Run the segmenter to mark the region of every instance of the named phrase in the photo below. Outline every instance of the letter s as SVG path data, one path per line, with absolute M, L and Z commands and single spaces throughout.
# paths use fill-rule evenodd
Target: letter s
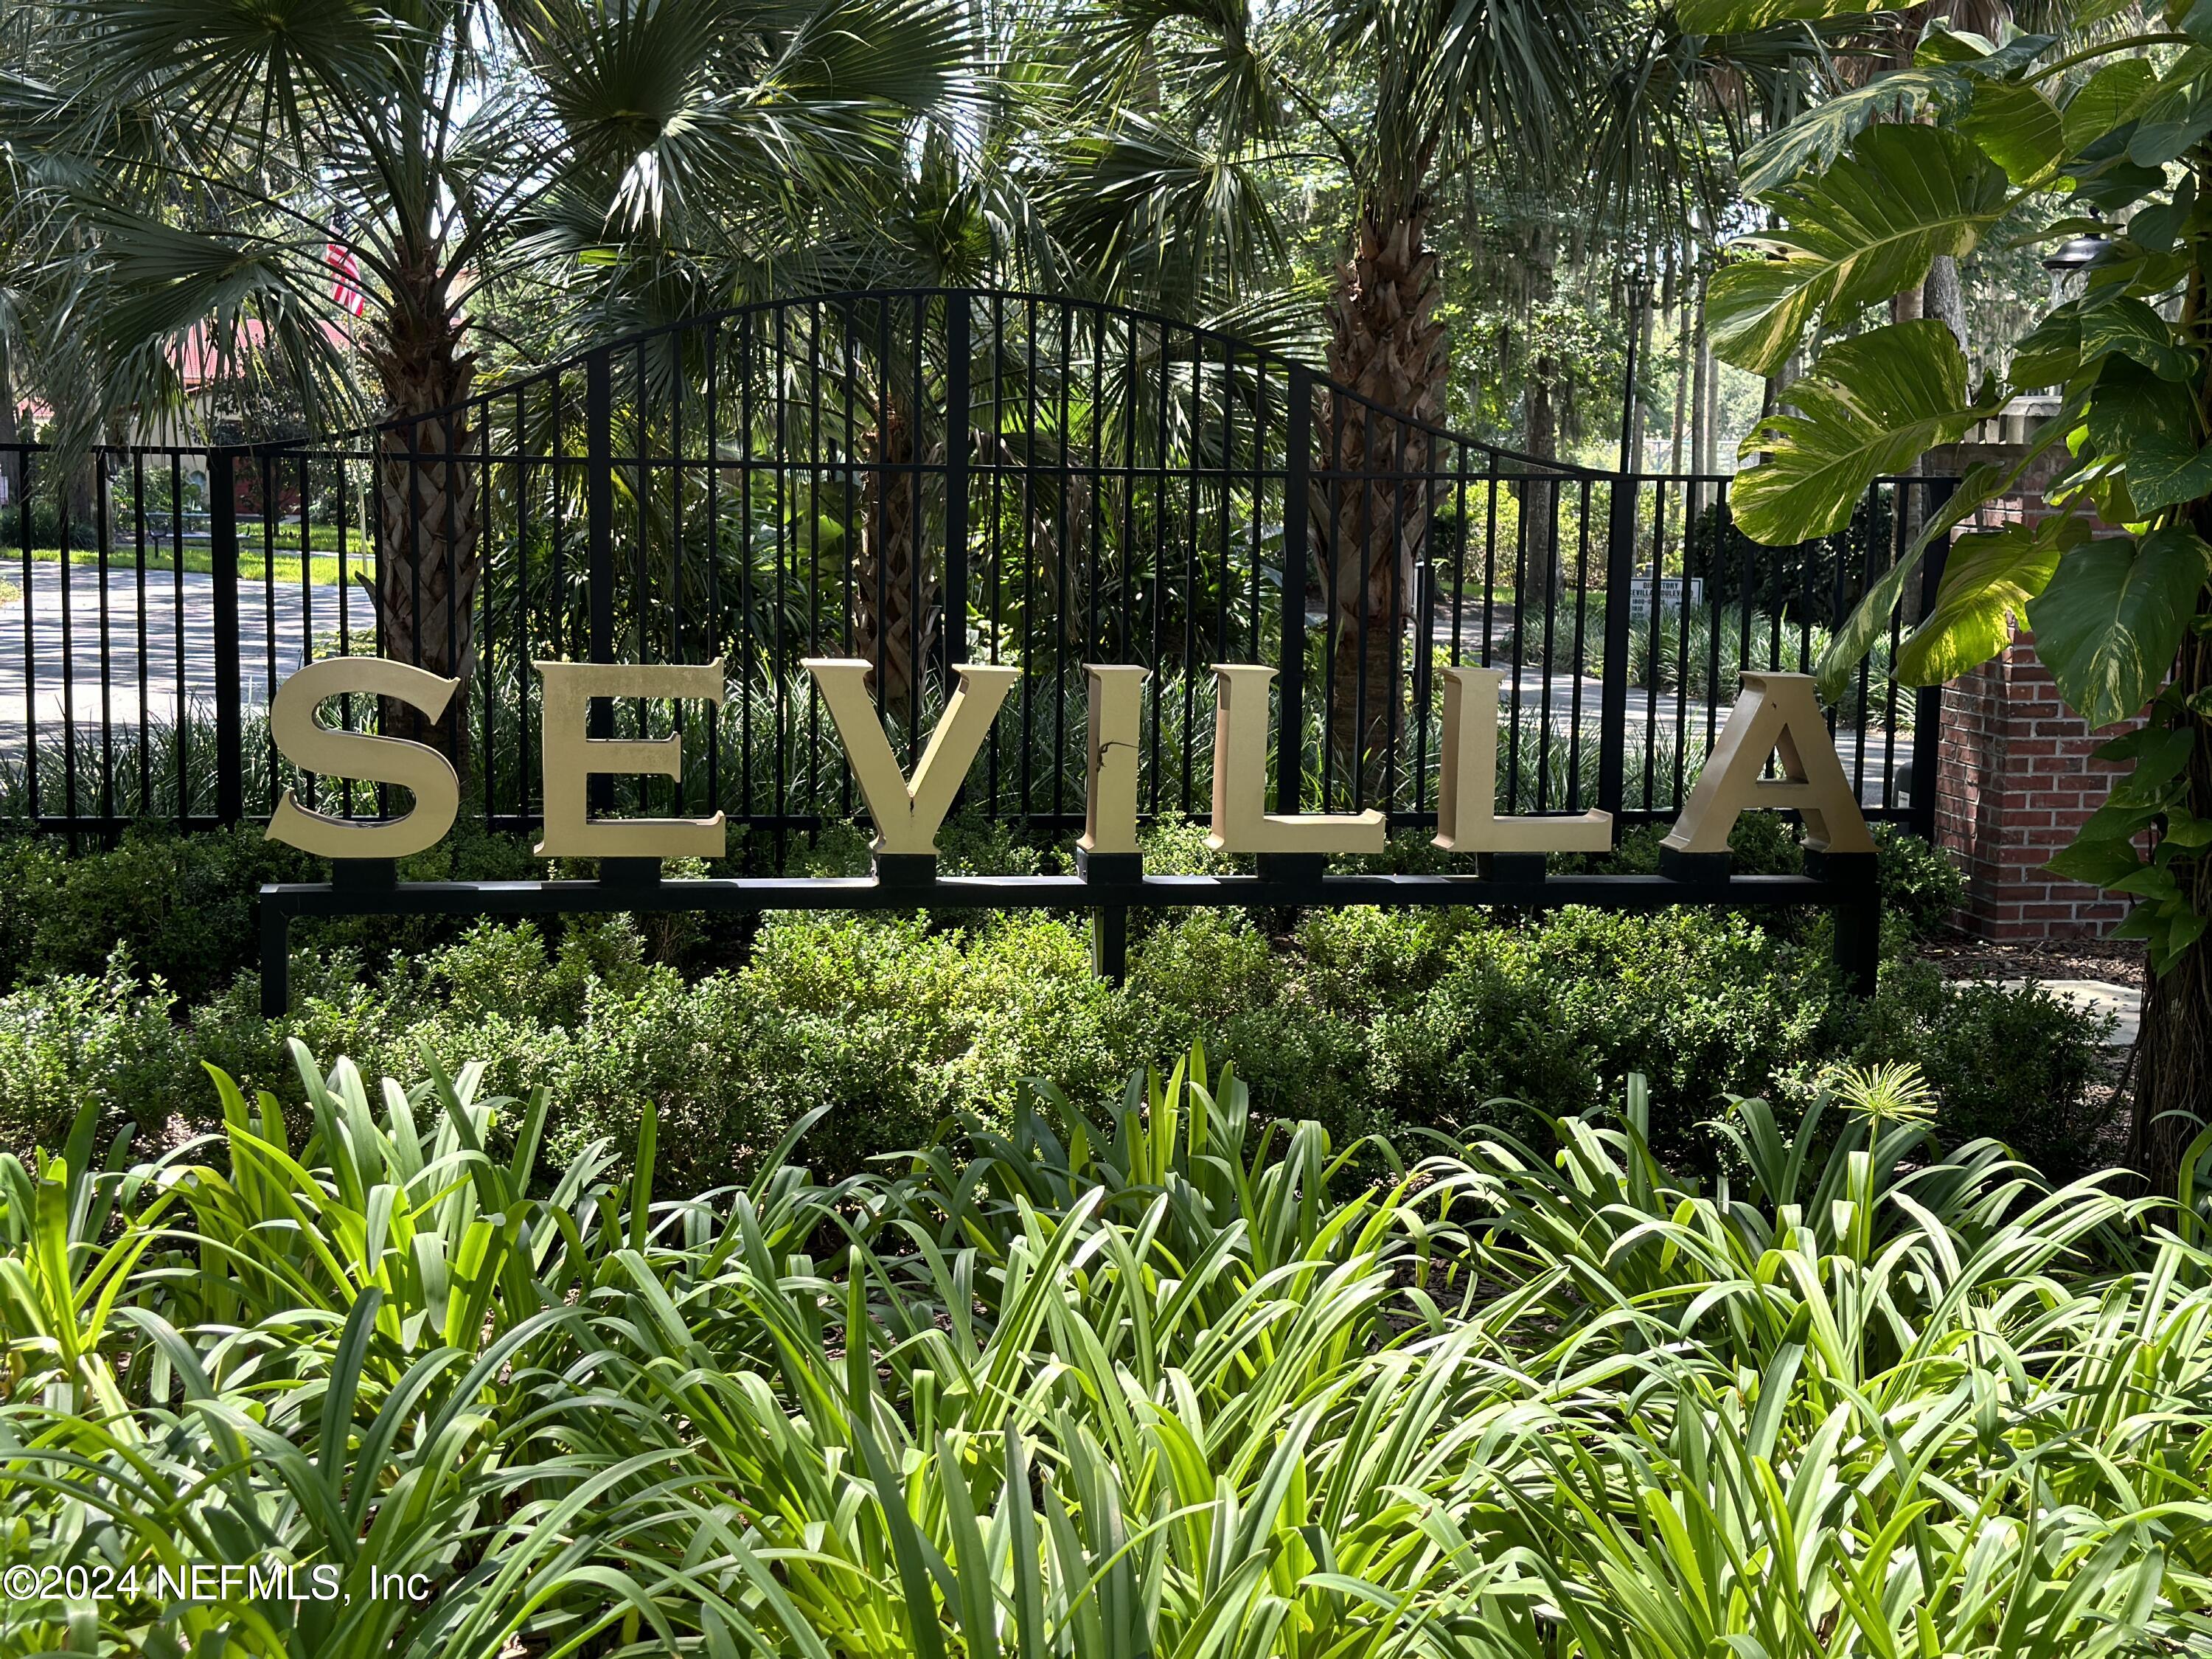
M 270 707 L 270 732 L 279 752 L 305 772 L 384 783 L 408 789 L 415 795 L 414 811 L 393 820 L 372 823 L 351 822 L 301 808 L 288 789 L 274 810 L 266 836 L 323 857 L 393 859 L 425 850 L 444 836 L 458 816 L 459 780 L 446 757 L 427 745 L 403 739 L 331 729 L 316 722 L 314 711 L 329 697 L 350 691 L 404 702 L 434 720 L 443 714 L 459 683 L 386 658 L 340 658 L 307 664 L 283 681 Z

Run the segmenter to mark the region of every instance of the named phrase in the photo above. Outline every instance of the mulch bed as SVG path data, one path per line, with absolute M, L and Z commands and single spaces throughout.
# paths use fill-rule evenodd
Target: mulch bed
M 1924 958 L 1935 963 L 1948 979 L 2097 980 L 2140 988 L 2146 982 L 2143 945 L 2136 941 L 2042 939 L 1996 943 L 1956 935 L 1933 941 L 1922 947 Z

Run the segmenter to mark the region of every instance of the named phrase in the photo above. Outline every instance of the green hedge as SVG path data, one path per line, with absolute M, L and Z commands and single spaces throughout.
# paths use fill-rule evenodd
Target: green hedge
M 1338 1138 L 1577 1111 L 1631 1070 L 1651 1078 L 1653 1138 L 1669 1154 L 1711 1164 L 1717 1148 L 1700 1126 L 1725 1095 L 1760 1092 L 1801 1103 L 1830 1061 L 1915 1059 L 1936 1083 L 1947 1139 L 1993 1133 L 2055 1173 L 2081 1167 L 2098 1152 L 2085 1092 L 2095 1066 L 2094 1024 L 2036 992 L 1948 985 L 1923 965 L 1893 961 L 1870 1001 L 1843 993 L 1820 951 L 1729 913 L 1683 909 L 1638 916 L 1572 908 L 1525 922 L 1465 912 L 1319 911 L 1284 935 L 1235 912 L 1178 915 L 1140 933 L 1124 988 L 1091 975 L 1084 931 L 1073 921 L 1025 914 L 949 928 L 927 920 L 783 915 L 765 919 L 744 962 L 691 977 L 659 961 L 626 917 L 572 924 L 553 942 L 532 925 L 477 924 L 454 942 L 377 969 L 352 947 L 301 957 L 293 1017 L 264 1022 L 251 975 L 172 1021 L 122 955 L 99 975 L 60 975 L 0 997 L 0 1142 L 52 1144 L 82 1099 L 173 1135 L 205 1126 L 208 1096 L 192 1055 L 290 1099 L 298 1087 L 282 1047 L 295 1034 L 317 1052 L 353 1054 L 371 1073 L 416 1075 L 423 1048 L 448 1065 L 483 1059 L 499 1092 L 545 1085 L 560 1104 L 552 1144 L 570 1152 L 604 1133 L 627 1146 L 645 1100 L 659 1108 L 662 1166 L 678 1187 L 698 1188 L 743 1176 L 793 1121 L 816 1105 L 831 1109 L 802 1148 L 820 1168 L 843 1171 L 922 1139 L 955 1111 L 1003 1121 L 1023 1078 L 1050 1075 L 1076 1097 L 1103 1102 L 1132 1068 L 1169 1061 L 1200 1036 L 1247 1078 L 1263 1112 L 1322 1121 Z
M 922 1139 L 951 1112 L 1001 1117 L 1026 1075 L 1103 1098 L 1131 1069 L 1178 1055 L 1201 1035 L 1234 1060 L 1267 1112 L 1320 1119 L 1341 1136 L 1577 1109 L 1631 1070 L 1652 1079 L 1655 1134 L 1671 1156 L 1711 1158 L 1701 1122 L 1728 1092 L 1804 1099 L 1828 1060 L 1913 1058 L 1936 1079 L 1954 1133 L 1999 1135 L 2059 1173 L 2093 1161 L 2099 1127 L 2085 1103 L 2096 1064 L 2089 1023 L 2038 994 L 1948 986 L 1903 952 L 1958 902 L 1959 879 L 1942 855 L 1906 836 L 1881 836 L 1893 961 L 1872 1003 L 1843 996 L 1825 963 L 1825 918 L 1681 910 L 1637 916 L 1573 909 L 1532 920 L 1455 911 L 1140 915 L 1125 988 L 1097 981 L 1076 921 L 1029 914 L 968 923 L 840 917 L 576 919 L 539 926 L 362 917 L 298 929 L 294 1018 L 272 1024 L 258 1017 L 252 890 L 264 880 L 313 878 L 316 863 L 248 830 L 215 835 L 131 834 L 116 849 L 66 859 L 47 842 L 0 839 L 0 1142 L 52 1141 L 83 1098 L 175 1136 L 204 1123 L 198 1055 L 283 1095 L 295 1085 L 282 1051 L 288 1035 L 398 1076 L 415 1074 L 424 1046 L 449 1064 L 481 1057 L 506 1091 L 544 1082 L 564 1107 L 554 1133 L 571 1148 L 605 1132 L 626 1146 L 644 1100 L 659 1105 L 672 1173 L 702 1185 L 732 1177 L 812 1107 L 832 1109 L 807 1139 L 805 1155 L 837 1170 Z M 464 829 L 404 868 L 412 878 L 514 877 L 538 867 L 520 840 Z M 1021 845 L 1002 827 L 966 822 L 947 831 L 949 867 L 1010 873 L 1052 866 L 1060 852 Z M 1778 815 L 1747 814 L 1737 835 L 1741 864 L 1772 872 L 1798 868 L 1799 852 Z M 1147 830 L 1147 860 L 1164 870 L 1219 870 L 1200 826 L 1170 821 Z M 795 846 L 795 868 L 823 875 L 865 870 L 866 838 L 840 826 Z M 1656 867 L 1659 829 L 1632 830 L 1617 854 L 1578 866 L 1632 872 Z M 1425 843 L 1407 835 L 1374 866 L 1419 867 Z
M 210 998 L 258 961 L 254 890 L 264 882 L 325 880 L 327 866 L 246 828 L 183 835 L 159 827 L 131 830 L 114 849 L 67 855 L 54 839 L 0 835 L 0 990 L 54 975 L 98 975 L 117 948 L 188 1006 Z M 1963 899 L 1963 884 L 1947 858 L 1923 842 L 1877 826 L 1881 878 L 1892 951 L 1935 931 Z M 323 953 L 353 951 L 374 969 L 453 943 L 468 924 L 447 917 L 370 917 L 298 921 L 295 945 Z M 488 832 L 464 821 L 437 847 L 402 862 L 402 876 L 413 880 L 520 879 L 546 873 L 524 837 Z M 742 956 L 757 926 L 752 918 L 665 915 L 641 919 L 650 958 L 696 972 Z M 1065 848 L 1024 845 L 1003 824 L 957 817 L 939 835 L 945 867 L 952 873 L 1027 874 L 1062 867 Z M 1204 824 L 1169 818 L 1145 830 L 1146 866 L 1164 873 L 1224 873 L 1249 863 L 1207 850 Z M 1734 831 L 1738 867 L 1749 873 L 1796 873 L 1802 857 L 1781 814 L 1747 813 Z M 863 876 L 870 867 L 866 836 L 853 825 L 838 824 L 790 845 L 793 874 Z M 1644 874 L 1657 870 L 1662 825 L 1630 830 L 1613 855 L 1557 859 L 1560 869 Z M 1396 835 L 1384 855 L 1343 860 L 1352 870 L 1420 871 L 1449 867 L 1420 832 Z M 764 869 L 768 850 L 736 837 L 728 860 L 681 866 L 684 873 L 738 874 Z M 1764 922 L 1785 933 L 1810 925 L 1785 913 Z M 561 861 L 554 874 L 589 876 L 590 864 Z

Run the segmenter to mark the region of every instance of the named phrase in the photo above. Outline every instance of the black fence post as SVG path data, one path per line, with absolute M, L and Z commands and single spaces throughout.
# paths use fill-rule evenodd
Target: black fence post
M 1625 807 L 1626 712 L 1630 676 L 1631 584 L 1634 576 L 1637 483 L 1632 477 L 1623 473 L 1611 482 L 1608 520 L 1597 806 L 1618 817 Z
M 213 605 L 216 819 L 225 826 L 239 823 L 244 815 L 242 702 L 239 560 L 236 516 L 236 450 L 218 448 L 209 451 L 210 550 Z
M 1277 811 L 1284 814 L 1298 811 L 1303 778 L 1304 744 L 1303 705 L 1307 646 L 1306 598 L 1310 570 L 1308 536 L 1312 398 L 1312 372 L 1300 364 L 1289 365 L 1285 467 L 1282 533 L 1281 642 L 1278 679 L 1279 702 Z
M 1093 975 L 1117 987 L 1127 981 L 1129 907 L 1122 905 L 1093 906 L 1091 914 L 1091 935 Z
M 1808 870 L 1826 882 L 1831 890 L 1833 922 L 1832 961 L 1849 989 L 1857 997 L 1873 996 L 1878 987 L 1881 957 L 1881 902 L 1877 862 L 1872 853 L 1820 857 L 1808 854 Z
M 1919 688 L 1915 694 L 1915 720 L 1911 754 L 1911 775 L 1908 824 L 1911 833 L 1932 842 L 1935 838 L 1942 729 L 1943 688 L 1941 683 Z M 1952 537 L 1949 532 L 1934 539 L 1925 554 L 1922 572 L 1918 617 L 1924 618 L 1932 611 L 1945 568 Z M 1957 489 L 1957 479 L 1932 480 L 1927 487 L 1922 511 L 1930 519 L 1942 513 Z
M 953 665 L 968 660 L 969 502 L 970 386 L 970 295 L 964 290 L 955 290 L 946 295 L 946 434 L 945 581 L 942 649 L 948 696 Z
M 611 358 L 604 347 L 587 357 L 585 415 L 586 539 L 588 612 L 587 659 L 601 663 L 613 661 L 613 493 Z M 613 737 L 612 702 L 599 698 L 591 703 L 586 714 L 586 734 L 598 739 Z M 613 807 L 613 776 L 596 773 L 589 779 L 590 807 L 603 813 Z

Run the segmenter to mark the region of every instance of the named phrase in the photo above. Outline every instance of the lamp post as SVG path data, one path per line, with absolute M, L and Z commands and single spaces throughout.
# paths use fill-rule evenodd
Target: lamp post
M 1625 475 L 1634 471 L 1632 453 L 1636 421 L 1638 362 L 1638 352 L 1642 311 L 1650 305 L 1650 283 L 1647 274 L 1640 266 L 1627 274 L 1625 280 L 1627 300 L 1627 343 L 1620 441 L 1619 471 Z

